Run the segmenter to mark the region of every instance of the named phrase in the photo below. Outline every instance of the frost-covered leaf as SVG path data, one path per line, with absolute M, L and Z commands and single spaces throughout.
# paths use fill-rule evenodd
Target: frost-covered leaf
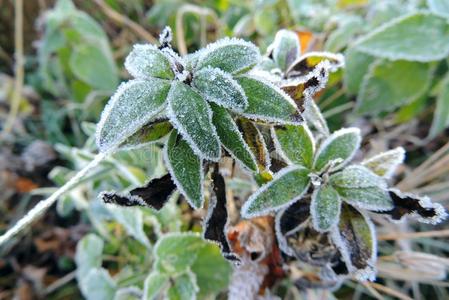
M 336 131 L 322 142 L 316 155 L 314 163 L 314 168 L 319 171 L 322 170 L 330 164 L 333 164 L 331 169 L 337 169 L 352 159 L 352 158 L 360 146 L 361 139 L 360 130 L 357 128 L 344 128 Z
M 339 249 L 346 264 L 350 272 L 354 272 L 357 279 L 362 281 L 369 280 L 374 280 L 376 272 L 375 268 L 375 264 L 377 257 L 377 245 L 374 226 L 367 216 L 364 215 L 350 205 L 343 204 L 341 210 L 340 220 L 337 228 L 333 229 L 332 238 L 334 242 Z
M 295 104 L 282 90 L 268 82 L 260 78 L 246 76 L 242 76 L 236 79 L 243 89 L 248 99 L 248 106 L 242 115 L 252 119 L 281 124 L 299 124 L 303 121 L 302 117 Z
M 213 116 L 212 120 L 215 127 L 220 140 L 225 149 L 230 153 L 233 158 L 238 160 L 246 167 L 250 170 L 256 172 L 258 169 L 257 165 L 256 160 L 253 153 L 243 138 L 238 128 L 231 115 L 227 112 L 225 108 L 212 104 L 211 107 L 213 112 Z
M 177 187 L 193 208 L 198 208 L 202 207 L 204 198 L 203 185 L 203 180 L 202 161 L 196 155 L 184 139 L 174 130 L 171 134 L 164 150 L 164 160 L 171 176 Z
M 163 269 L 162 270 L 172 274 L 180 273 L 186 270 L 195 262 L 199 250 L 203 248 L 206 244 L 202 239 L 200 235 L 195 233 L 189 232 L 191 233 L 170 233 L 166 234 L 159 239 L 154 248 L 154 255 L 156 258 L 156 264 Z
M 370 65 L 376 60 L 373 56 L 367 54 L 356 50 L 353 48 L 351 48 L 346 51 L 345 56 L 346 65 L 344 71 L 344 84 L 346 89 L 348 93 L 355 95 L 359 93 L 360 87 L 362 83 L 364 76 L 368 73 Z
M 225 72 L 235 74 L 244 72 L 250 69 L 258 63 L 261 57 L 260 54 L 259 49 L 253 44 L 240 39 L 232 38 L 233 39 L 225 38 L 208 45 L 201 53 L 196 68 L 199 69 L 209 66 L 215 68 L 219 68 Z
M 100 198 L 106 203 L 114 204 L 120 206 L 128 207 L 133 206 L 147 206 L 157 210 L 160 210 L 169 199 L 171 195 L 176 188 L 176 186 L 173 182 L 172 178 L 169 173 L 164 176 L 150 180 L 146 185 L 133 189 L 128 193 L 104 192 L 100 194 Z
M 432 79 L 433 67 L 429 64 L 416 62 L 379 60 L 371 65 L 367 74 L 365 74 L 357 99 L 356 112 L 363 114 L 374 115 L 384 111 L 390 111 L 402 105 L 410 103 L 417 99 L 425 93 L 429 87 Z
M 80 289 L 87 300 L 107 300 L 114 299 L 114 296 L 117 289 L 117 285 L 111 277 L 106 269 L 101 268 L 92 269 L 85 277 L 83 277 L 79 283 Z
M 443 130 L 449 126 L 449 76 L 447 75 L 442 84 L 442 86 L 437 97 L 436 106 L 433 117 L 432 124 L 429 134 L 429 138 L 433 138 L 440 134 Z
M 374 56 L 395 60 L 404 59 L 404 60 L 425 62 L 439 60 L 445 58 L 449 55 L 449 24 L 446 18 L 427 12 L 422 11 L 397 18 L 376 29 L 360 39 L 357 43 L 356 48 L 361 51 L 365 52 Z
M 125 208 L 114 206 L 108 206 L 108 210 L 116 221 L 124 227 L 127 233 L 133 237 L 148 248 L 151 248 L 151 244 L 144 230 L 143 213 L 139 208 Z
M 387 179 L 391 177 L 399 165 L 403 163 L 405 156 L 405 150 L 401 147 L 397 147 L 397 148 L 378 154 L 360 163 L 369 169 L 377 175 Z
M 125 61 L 125 66 L 129 73 L 133 76 L 137 78 L 152 80 L 152 77 L 160 78 L 165 79 L 174 79 L 174 74 L 171 68 L 170 60 L 155 46 L 150 44 L 140 44 L 134 45 L 133 49 L 127 57 Z
M 214 296 L 228 287 L 232 270 L 231 264 L 223 258 L 217 246 L 212 244 L 207 244 L 205 247 L 199 250 L 197 258 L 195 262 L 191 267 L 192 272 L 194 272 L 196 276 L 199 289 L 198 298 L 203 299 L 208 296 L 214 299 Z M 213 272 L 211 272 L 211 266 L 213 266 Z
M 173 128 L 169 121 L 155 121 L 149 123 L 145 125 L 139 130 L 128 138 L 120 145 L 120 149 L 127 150 L 148 145 L 157 141 L 168 135 Z
M 330 133 L 327 123 L 321 111 L 313 99 L 313 98 L 310 97 L 305 99 L 304 106 L 305 107 L 303 116 L 307 123 L 314 127 L 322 136 L 327 137 Z
M 118 72 L 114 60 L 106 54 L 102 52 L 101 48 L 96 45 L 82 44 L 75 47 L 70 57 L 69 64 L 71 69 L 77 78 L 90 85 L 100 90 L 111 91 L 116 88 L 118 81 Z
M 393 202 L 394 208 L 390 210 L 382 212 L 390 216 L 392 220 L 397 221 L 401 220 L 405 217 L 409 217 L 413 219 L 417 219 L 419 222 L 432 224 L 434 225 L 439 223 L 447 218 L 447 214 L 445 208 L 441 204 L 432 202 L 431 199 L 426 196 L 422 197 L 408 193 L 403 193 L 396 189 L 390 189 L 388 192 Z
M 298 58 L 290 67 L 287 71 L 287 77 L 301 76 L 305 75 L 315 70 L 317 66 L 322 65 L 326 65 L 327 72 L 333 72 L 344 66 L 345 63 L 344 56 L 340 54 L 336 54 L 328 52 L 307 52 L 307 53 Z M 326 60 L 329 63 L 323 64 Z
M 144 282 L 144 288 L 142 300 L 150 300 L 157 299 L 158 295 L 166 288 L 168 287 L 169 279 L 169 278 L 166 274 L 156 271 L 152 271 L 146 278 Z
M 239 112 L 243 111 L 248 105 L 247 99 L 243 90 L 238 83 L 234 80 L 232 76 L 218 68 L 206 67 L 195 73 L 192 83 L 193 85 L 207 101 L 213 102 L 229 109 Z
M 103 240 L 95 234 L 86 234 L 77 244 L 76 248 L 75 261 L 77 265 L 76 275 L 78 280 L 80 280 L 88 274 L 90 270 L 101 267 L 102 261 L 102 255 L 104 244 Z
M 134 80 L 121 84 L 104 109 L 97 127 L 96 138 L 97 145 L 101 152 L 107 151 L 117 146 L 140 129 L 154 116 L 162 110 L 170 88 L 169 82 L 158 79 L 153 79 L 152 81 Z
M 113 300 L 142 300 L 142 290 L 139 288 L 135 286 L 128 286 L 126 287 L 118 288 L 114 296 Z
M 193 300 L 197 299 L 196 295 L 199 290 L 196 280 L 196 275 L 189 270 L 184 273 L 173 278 L 172 285 L 167 292 L 167 300 Z
M 250 218 L 267 214 L 273 211 L 280 209 L 289 205 L 296 200 L 299 200 L 307 190 L 310 181 L 309 178 L 309 170 L 298 166 L 290 166 L 280 171 L 274 176 L 273 180 L 259 188 L 256 192 L 251 195 L 242 208 L 241 213 L 244 218 Z
M 337 191 L 343 200 L 351 204 L 356 205 L 362 208 L 377 211 L 383 211 L 393 209 L 393 204 L 386 190 L 386 184 L 384 180 L 365 167 L 356 165 L 348 167 L 341 171 L 331 176 L 329 180 L 332 185 Z
M 168 95 L 168 114 L 172 123 L 192 148 L 194 152 L 202 158 L 204 158 L 216 161 L 220 158 L 221 152 L 220 143 L 215 128 L 212 123 L 212 113 L 210 108 L 206 101 L 196 92 L 190 86 L 178 81 L 174 81 Z
M 282 71 L 286 71 L 289 66 L 299 57 L 301 51 L 300 47 L 299 39 L 296 33 L 293 31 L 283 29 L 277 32 L 273 44 L 273 49 L 272 53 L 273 59 L 277 65 Z
M 273 127 L 273 137 L 278 152 L 289 162 L 293 164 L 301 165 L 307 168 L 311 168 L 312 166 L 315 148 L 315 142 L 311 132 L 305 124 L 297 126 L 291 125 Z
M 217 243 L 219 245 L 224 257 L 230 260 L 238 260 L 238 257 L 232 252 L 226 233 L 227 226 L 229 221 L 228 217 L 226 193 L 226 189 L 224 177 L 220 174 L 218 165 L 215 165 L 212 175 L 212 182 L 213 186 L 211 195 L 209 202 L 208 212 L 203 224 L 203 237 L 207 240 Z
M 447 17 L 445 18 L 449 17 L 449 2 L 446 0 L 427 0 L 427 4 L 429 8 L 433 13 L 441 15 Z
M 339 219 L 340 212 L 341 202 L 340 198 L 336 190 L 330 185 L 325 185 L 315 188 L 315 189 L 312 195 L 312 200 L 310 210 L 314 227 L 317 231 L 324 232 L 330 230 L 334 225 L 338 223 Z

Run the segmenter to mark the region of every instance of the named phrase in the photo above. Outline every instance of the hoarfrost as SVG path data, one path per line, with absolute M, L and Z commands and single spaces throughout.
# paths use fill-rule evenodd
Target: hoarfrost
M 155 77 L 165 79 L 173 79 L 174 74 L 171 68 L 171 64 L 169 60 L 158 48 L 153 45 L 149 44 L 138 44 L 134 45 L 133 49 L 127 57 L 125 61 L 125 67 L 132 76 L 138 78 L 151 80 L 152 77 Z
M 405 150 L 401 147 L 397 147 L 397 148 L 381 153 L 369 159 L 363 161 L 360 164 L 372 170 L 376 174 L 386 179 L 390 179 L 393 174 L 399 165 L 403 163 L 405 156 Z

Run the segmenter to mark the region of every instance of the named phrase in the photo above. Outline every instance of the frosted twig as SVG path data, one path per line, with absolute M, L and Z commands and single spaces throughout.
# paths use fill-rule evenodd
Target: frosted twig
M 87 173 L 101 162 L 107 156 L 109 152 L 101 153 L 96 155 L 94 159 L 82 169 L 73 177 L 62 186 L 49 197 L 41 201 L 34 207 L 12 227 L 4 234 L 0 238 L 0 247 L 17 234 L 28 227 L 31 223 L 37 219 L 42 215 L 55 203 L 58 198 L 64 194 L 77 185 L 80 181 Z

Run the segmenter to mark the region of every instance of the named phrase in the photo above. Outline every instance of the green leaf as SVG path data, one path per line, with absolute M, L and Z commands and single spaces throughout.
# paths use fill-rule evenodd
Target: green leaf
M 433 13 L 441 15 L 447 18 L 448 16 L 449 18 L 449 2 L 446 0 L 427 0 L 427 4 L 429 8 Z
M 332 164 L 332 169 L 337 169 L 352 159 L 352 158 L 360 146 L 361 139 L 360 130 L 357 128 L 344 128 L 336 131 L 323 141 L 316 155 L 314 164 L 315 170 L 320 171 Z
M 445 58 L 449 55 L 449 24 L 446 18 L 427 12 L 418 12 L 408 15 L 402 16 L 391 21 L 373 31 L 358 41 L 355 47 L 359 50 L 377 57 L 387 58 L 393 60 L 404 60 L 426 62 L 438 60 Z
M 170 133 L 173 128 L 169 121 L 155 121 L 145 125 L 138 131 L 128 138 L 120 145 L 120 149 L 127 150 L 148 145 L 158 141 Z
M 225 38 L 208 45 L 207 48 L 202 51 L 196 67 L 198 70 L 209 66 L 215 68 L 219 68 L 225 72 L 235 74 L 244 72 L 255 66 L 259 61 L 261 57 L 260 54 L 259 49 L 253 44 L 240 39 L 232 38 L 233 39 Z
M 364 77 L 366 73 L 368 73 L 370 65 L 375 61 L 375 57 L 369 55 L 365 53 L 358 51 L 353 48 L 351 48 L 345 52 L 345 59 L 344 80 L 344 84 L 347 92 L 354 95 L 358 94 Z
M 310 210 L 314 227 L 317 231 L 321 232 L 325 232 L 330 230 L 334 226 L 338 223 L 340 213 L 341 201 L 339 196 L 336 190 L 332 186 L 328 185 L 324 185 L 315 189 L 312 195 L 312 200 Z
M 117 289 L 117 286 L 109 274 L 108 271 L 102 268 L 97 268 L 92 270 L 84 277 L 83 277 L 79 283 L 80 289 L 87 300 L 108 300 L 113 299 Z
M 212 113 L 210 108 L 206 101 L 196 92 L 190 86 L 178 81 L 174 81 L 168 95 L 168 114 L 171 121 L 174 126 L 188 143 L 196 154 L 202 158 L 217 161 L 221 155 L 221 149 L 219 140 L 212 122 Z
M 152 271 L 146 278 L 144 282 L 144 288 L 142 300 L 150 300 L 157 299 L 157 298 L 161 291 L 168 287 L 169 278 L 166 274 L 156 271 Z
M 353 165 L 348 167 L 341 171 L 331 176 L 329 180 L 330 184 L 335 188 L 344 201 L 362 208 L 375 211 L 383 211 L 393 209 L 393 203 L 386 190 L 386 183 L 382 178 L 376 175 L 368 169 L 362 166 Z
M 125 66 L 129 73 L 133 76 L 137 78 L 147 79 L 151 80 L 152 77 L 155 77 L 165 79 L 174 79 L 174 74 L 171 68 L 171 65 L 169 60 L 156 46 L 148 44 L 143 45 L 134 45 L 133 49 L 127 57 L 125 61 Z
M 229 109 L 239 112 L 243 111 L 247 106 L 247 99 L 243 90 L 237 82 L 228 74 L 217 68 L 206 67 L 195 73 L 192 84 L 208 102 L 212 102 Z
M 362 281 L 375 279 L 375 264 L 377 256 L 377 246 L 374 226 L 367 216 L 365 216 L 357 210 L 349 205 L 343 203 L 341 210 L 340 220 L 337 228 L 333 232 L 331 236 L 334 242 L 338 247 L 347 266 L 350 272 L 354 272 L 357 279 Z
M 103 240 L 95 234 L 86 234 L 77 244 L 76 248 L 75 261 L 77 265 L 77 279 L 80 280 L 88 274 L 90 270 L 101 267 L 102 261 L 102 255 L 104 244 Z
M 274 176 L 273 180 L 259 188 L 256 192 L 251 195 L 242 208 L 241 213 L 244 218 L 252 218 L 258 216 L 265 215 L 273 211 L 278 210 L 289 205 L 293 202 L 300 199 L 307 190 L 310 182 L 309 175 L 310 171 L 302 167 L 296 166 L 290 166 L 280 171 Z
M 114 61 L 102 52 L 100 48 L 94 45 L 82 44 L 84 45 L 77 45 L 71 54 L 69 62 L 70 68 L 76 77 L 95 88 L 100 90 L 111 91 L 116 88 L 118 81 L 118 72 Z
M 127 207 L 125 208 L 111 205 L 107 207 L 109 211 L 112 215 L 115 220 L 124 227 L 128 234 L 133 237 L 148 248 L 151 248 L 151 244 L 144 230 L 143 216 L 143 212 L 140 208 L 132 207 Z
M 272 127 L 273 137 L 277 150 L 283 158 L 292 164 L 295 164 L 303 166 L 307 168 L 312 168 L 313 160 L 315 149 L 315 141 L 306 124 L 297 126 L 291 125 Z
M 250 170 L 256 172 L 258 169 L 255 157 L 246 143 L 243 138 L 236 124 L 229 113 L 223 108 L 217 105 L 211 105 L 213 113 L 213 123 L 216 128 L 219 138 L 224 147 L 234 158 L 238 160 L 246 167 Z
M 167 294 L 167 299 L 172 300 L 192 300 L 196 299 L 196 295 L 199 289 L 198 288 L 195 275 L 190 271 L 188 271 L 174 278 L 173 279 L 173 285 L 168 289 Z
M 435 110 L 431 128 L 429 134 L 429 138 L 434 138 L 446 128 L 449 126 L 449 76 L 446 76 L 443 82 L 443 85 L 437 97 L 436 107 Z
M 207 297 L 214 299 L 214 296 L 223 291 L 226 290 L 229 284 L 232 271 L 231 264 L 226 260 L 223 257 L 218 246 L 214 244 L 207 244 L 205 247 L 199 250 L 195 263 L 191 266 L 191 270 L 195 273 L 199 290 L 199 298 L 203 299 Z M 213 271 L 211 268 L 213 265 Z
M 104 109 L 97 127 L 96 138 L 97 145 L 101 152 L 107 151 L 117 146 L 144 126 L 153 117 L 162 110 L 170 88 L 169 82 L 159 79 L 155 79 L 151 81 L 134 80 L 121 84 Z
M 370 170 L 377 175 L 387 179 L 391 177 L 399 165 L 403 163 L 405 156 L 405 150 L 401 147 L 397 147 L 397 148 L 381 153 L 361 162 L 361 165 L 366 167 Z
M 273 58 L 277 65 L 281 70 L 285 72 L 288 68 L 299 56 L 301 51 L 300 47 L 299 39 L 296 33 L 293 31 L 283 29 L 277 32 L 273 44 L 273 53 L 272 51 Z
M 203 248 L 207 243 L 203 240 L 200 235 L 192 232 L 188 233 L 171 233 L 163 235 L 156 244 L 154 248 L 154 255 L 156 258 L 156 263 L 163 269 L 158 271 L 165 271 L 172 275 L 186 271 L 196 260 L 199 250 Z
M 198 208 L 202 207 L 204 199 L 203 182 L 202 160 L 196 156 L 185 140 L 183 140 L 181 136 L 177 134 L 176 130 L 173 130 L 166 144 L 164 152 L 164 160 L 171 176 L 179 190 L 193 208 Z
M 236 79 L 243 89 L 248 99 L 248 106 L 244 112 L 243 115 L 251 119 L 274 123 L 285 124 L 301 124 L 303 120 L 301 115 L 292 99 L 280 89 L 268 82 L 260 78 L 246 76 L 242 76 Z
M 363 114 L 375 115 L 380 112 L 387 111 L 391 111 L 402 105 L 410 103 L 417 99 L 427 91 L 432 80 L 433 67 L 431 65 L 417 62 L 380 60 L 372 64 L 369 71 L 365 74 L 357 101 L 356 112 Z

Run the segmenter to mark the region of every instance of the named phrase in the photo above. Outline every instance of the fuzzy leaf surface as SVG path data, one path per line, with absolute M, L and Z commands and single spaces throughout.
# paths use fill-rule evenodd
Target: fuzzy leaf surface
M 157 79 L 153 79 L 152 81 L 134 80 L 121 84 L 115 94 L 113 95 L 104 109 L 97 127 L 96 138 L 97 145 L 102 153 L 120 144 L 140 129 L 154 116 L 162 110 L 170 88 L 169 82 Z
M 133 76 L 137 78 L 147 79 L 151 80 L 153 77 L 165 79 L 174 79 L 174 74 L 171 68 L 170 61 L 156 46 L 148 44 L 142 45 L 136 44 L 138 45 L 134 45 L 133 49 L 127 57 L 125 61 L 125 66 L 129 73 Z
M 358 95 L 356 110 L 359 114 L 375 115 L 380 112 L 391 111 L 398 107 L 413 102 L 425 93 L 429 87 L 432 79 L 433 67 L 429 64 L 417 62 L 379 60 L 372 65 L 363 79 L 360 91 Z
M 160 140 L 171 132 L 172 128 L 173 128 L 169 121 L 162 121 L 160 122 L 151 122 L 145 125 L 139 130 L 128 138 L 120 145 L 120 149 L 131 149 L 139 147 L 153 143 Z
M 358 51 L 350 47 L 345 53 L 345 61 L 346 63 L 344 71 L 344 76 L 343 78 L 346 89 L 349 93 L 354 95 L 358 94 L 363 80 L 364 76 L 368 73 L 370 65 L 377 59 L 370 55 L 363 52 Z
M 397 147 L 397 148 L 381 153 L 370 158 L 362 162 L 361 164 L 369 169 L 374 173 L 379 176 L 389 179 L 398 166 L 403 163 L 405 156 L 405 150 L 401 147 Z
M 386 190 L 386 183 L 382 178 L 376 175 L 368 169 L 362 166 L 350 166 L 330 177 L 330 182 L 337 191 L 344 201 L 362 208 L 377 211 L 385 211 L 393 208 L 393 203 Z
M 191 271 L 187 271 L 173 279 L 173 283 L 171 287 L 167 290 L 167 300 L 196 300 L 196 295 L 199 290 L 196 280 L 196 276 Z
M 214 68 L 218 68 L 228 73 L 235 74 L 241 73 L 248 70 L 257 64 L 261 58 L 259 50 L 255 45 L 240 39 L 231 38 L 233 39 L 225 38 L 214 43 L 210 44 L 201 52 L 201 56 L 197 61 L 196 68 L 201 69 L 209 66 Z
M 299 39 L 296 33 L 292 31 L 283 29 L 277 32 L 273 45 L 273 53 L 272 51 L 273 58 L 277 65 L 282 71 L 286 71 L 289 66 L 299 57 L 301 51 L 300 46 Z
M 178 81 L 174 81 L 168 95 L 168 112 L 171 122 L 189 144 L 198 156 L 215 161 L 219 159 L 221 154 L 221 149 L 219 140 L 215 128 L 212 123 L 212 113 L 210 108 L 206 101 L 200 95 L 187 85 Z
M 261 79 L 254 77 L 246 76 L 242 76 L 236 79 L 243 89 L 248 99 L 248 106 L 244 112 L 243 115 L 251 119 L 259 120 L 273 123 L 286 124 L 298 124 L 302 123 L 303 119 L 294 102 L 279 88 Z
M 315 157 L 314 166 L 316 170 L 321 170 L 333 161 L 337 161 L 333 167 L 331 168 L 336 169 L 352 159 L 353 156 L 360 146 L 361 139 L 360 130 L 357 128 L 346 128 L 336 131 L 327 138 L 327 139 L 323 141 Z
M 202 239 L 200 235 L 193 233 L 171 233 L 163 236 L 159 239 L 154 248 L 154 254 L 156 258 L 156 263 L 165 271 L 172 274 L 183 272 L 195 262 L 199 250 L 203 248 L 206 244 Z
M 106 300 L 113 299 L 117 289 L 116 283 L 113 280 L 106 269 L 102 268 L 97 268 L 91 270 L 85 277 L 81 279 L 80 284 L 79 282 L 80 289 L 87 300 Z
M 341 202 L 340 198 L 337 192 L 331 185 L 325 185 L 315 189 L 312 195 L 311 209 L 311 213 L 313 224 L 316 230 L 323 232 L 330 230 L 334 225 L 338 223 L 339 219 L 340 212 Z
M 279 172 L 274 176 L 273 180 L 259 188 L 247 201 L 242 208 L 242 217 L 249 218 L 264 215 L 281 208 L 287 206 L 295 200 L 298 200 L 306 191 L 310 182 L 309 177 L 309 170 L 296 166 L 292 166 L 284 169 Z
M 90 270 L 101 267 L 102 261 L 102 255 L 104 244 L 103 240 L 95 234 L 86 234 L 77 244 L 76 248 L 75 261 L 77 265 L 77 269 L 76 274 L 79 281 L 88 274 Z
M 419 12 L 408 15 L 399 17 L 380 27 L 359 40 L 356 47 L 359 50 L 375 56 L 395 60 L 419 61 L 424 62 L 439 60 L 445 58 L 449 55 L 449 24 L 446 18 L 427 12 Z
M 220 140 L 223 145 L 228 152 L 250 170 L 256 172 L 258 168 L 257 165 L 256 160 L 253 154 L 243 138 L 236 124 L 229 113 L 227 112 L 225 108 L 212 104 L 211 107 L 213 112 L 213 116 L 212 120 L 215 127 Z
M 193 151 L 184 139 L 174 130 L 171 134 L 165 148 L 164 155 L 164 159 L 170 174 L 172 177 L 177 187 L 187 200 L 192 207 L 196 209 L 201 207 L 204 199 L 203 190 L 203 186 L 202 161 Z
M 169 277 L 165 274 L 160 272 L 154 271 L 153 270 L 146 278 L 144 282 L 143 300 L 150 300 L 157 299 L 157 297 L 163 289 L 164 287 L 168 285 Z
M 247 99 L 243 90 L 237 82 L 228 74 L 217 68 L 206 67 L 195 73 L 193 81 L 193 85 L 207 101 L 212 102 L 229 109 L 239 112 L 243 111 L 247 106 Z
M 304 125 L 294 126 L 295 125 L 278 126 L 274 127 L 274 135 L 276 139 L 278 147 L 278 151 L 290 162 L 308 168 L 312 167 L 315 148 L 315 141 L 310 131 L 305 124 Z

